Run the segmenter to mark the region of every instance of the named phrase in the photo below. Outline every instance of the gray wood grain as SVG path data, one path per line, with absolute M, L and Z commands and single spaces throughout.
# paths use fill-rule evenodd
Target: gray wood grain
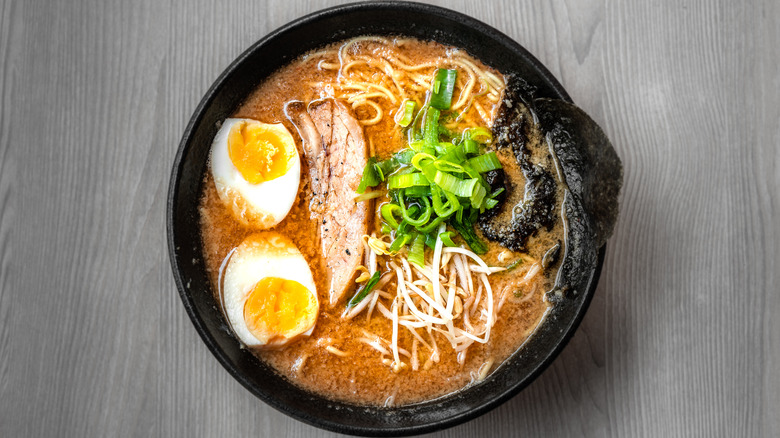
M 434 2 L 485 20 L 521 43 L 551 69 L 576 101 L 603 126 L 625 163 L 621 219 L 611 240 L 598 291 L 584 322 L 562 354 L 542 376 L 513 400 L 477 420 L 431 436 L 780 436 L 780 173 L 780 7 L 776 1 L 625 1 L 479 2 L 461 0 Z M 335 436 L 288 418 L 255 399 L 223 370 L 198 338 L 175 292 L 165 247 L 164 206 L 170 168 L 181 133 L 202 94 L 227 64 L 258 38 L 292 19 L 338 2 L 301 0 L 273 2 L 90 1 L 62 2 L 0 0 L 0 403 L 0 436 Z

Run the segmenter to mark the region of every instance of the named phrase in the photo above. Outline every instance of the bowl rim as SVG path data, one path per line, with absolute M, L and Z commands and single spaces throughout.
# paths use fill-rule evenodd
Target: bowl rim
M 603 264 L 606 245 L 598 249 L 596 267 L 585 289 L 581 304 L 575 314 L 562 329 L 564 333 L 555 347 L 546 352 L 546 357 L 524 378 L 516 382 L 507 390 L 466 412 L 461 412 L 434 422 L 404 426 L 383 428 L 356 426 L 313 417 L 290 407 L 255 387 L 234 364 L 216 340 L 197 308 L 193 298 L 185 286 L 181 263 L 178 257 L 175 239 L 176 230 L 175 209 L 184 162 L 183 158 L 192 146 L 195 129 L 202 121 L 206 111 L 223 89 L 230 78 L 248 58 L 271 41 L 295 30 L 318 21 L 357 11 L 383 9 L 396 10 L 400 9 L 447 19 L 457 19 L 511 50 L 542 77 L 560 99 L 572 103 L 571 99 L 563 87 L 547 68 L 522 46 L 508 36 L 482 21 L 450 9 L 418 2 L 381 0 L 339 5 L 319 10 L 300 17 L 266 34 L 235 58 L 219 75 L 206 92 L 198 104 L 185 128 L 174 159 L 169 183 L 166 210 L 166 226 L 169 257 L 178 294 L 193 325 L 208 349 L 233 378 L 258 398 L 275 409 L 295 419 L 316 427 L 335 432 L 366 436 L 403 436 L 433 432 L 464 423 L 484 414 L 504 403 L 533 382 L 557 357 L 572 337 L 583 318 L 595 293 Z

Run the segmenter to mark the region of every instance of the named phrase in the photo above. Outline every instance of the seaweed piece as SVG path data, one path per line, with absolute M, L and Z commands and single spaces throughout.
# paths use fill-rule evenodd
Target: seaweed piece
M 621 162 L 610 142 L 600 127 L 583 111 L 575 105 L 560 100 L 546 99 L 536 99 L 533 104 L 539 119 L 538 124 L 552 146 L 565 177 L 568 188 L 582 203 L 592 220 L 596 235 L 596 246 L 601 247 L 612 233 L 618 214 L 618 197 L 623 178 Z
M 548 298 L 554 302 L 565 296 L 574 296 L 585 289 L 598 264 L 598 252 L 613 231 L 618 213 L 618 197 L 622 183 L 622 164 L 610 142 L 600 127 L 581 108 L 562 100 L 533 97 L 533 91 L 520 78 L 510 78 L 494 128 L 497 153 L 512 151 L 516 160 L 516 165 L 525 179 L 524 185 L 505 176 L 503 183 L 507 191 L 504 199 L 491 214 L 480 216 L 478 224 L 485 237 L 513 250 L 524 250 L 528 238 L 544 227 L 550 228 L 554 225 L 559 210 L 564 221 L 563 256 L 553 289 L 548 292 Z M 555 254 L 548 263 L 556 262 L 560 254 Z M 563 187 L 563 196 L 559 199 L 557 189 Z M 507 176 L 513 173 L 507 169 Z
M 610 142 L 600 127 L 583 111 L 571 103 L 550 99 L 537 99 L 533 102 L 539 126 L 554 154 L 566 184 L 563 206 L 563 217 L 566 222 L 565 255 L 557 276 L 554 290 L 561 290 L 564 296 L 573 296 L 584 290 L 597 265 L 598 251 L 604 244 L 613 231 L 618 215 L 618 197 L 622 182 L 622 164 Z M 553 302 L 560 294 L 548 294 Z
M 505 193 L 500 204 L 487 214 L 480 215 L 479 226 L 486 238 L 499 242 L 503 246 L 516 251 L 524 250 L 528 238 L 542 228 L 550 229 L 556 222 L 556 198 L 558 185 L 551 171 L 553 170 L 552 160 L 533 160 L 533 150 L 538 150 L 541 134 L 532 114 L 525 103 L 529 95 L 521 81 L 511 81 L 506 93 L 498 116 L 494 126 L 494 134 L 497 154 L 511 155 L 515 158 L 514 162 L 506 163 L 508 168 L 519 166 L 513 173 L 522 173 L 524 180 L 522 185 L 517 181 L 511 181 L 503 175 L 502 180 Z M 497 177 L 490 187 L 495 189 L 498 181 Z

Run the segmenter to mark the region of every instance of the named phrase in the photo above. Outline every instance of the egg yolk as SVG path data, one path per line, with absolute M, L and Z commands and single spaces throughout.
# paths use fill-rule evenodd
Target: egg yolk
M 303 285 L 296 281 L 272 277 L 265 277 L 256 284 L 245 302 L 244 317 L 249 331 L 260 339 L 281 335 L 285 336 L 289 334 L 296 335 L 295 330 L 304 331 L 306 323 L 311 321 L 311 317 L 317 313 L 317 303 L 312 293 Z
M 281 124 L 271 125 L 242 121 L 235 124 L 230 130 L 227 143 L 229 156 L 234 165 L 249 184 L 257 184 L 277 178 L 285 174 L 292 167 L 295 156 L 295 144 L 290 134 Z

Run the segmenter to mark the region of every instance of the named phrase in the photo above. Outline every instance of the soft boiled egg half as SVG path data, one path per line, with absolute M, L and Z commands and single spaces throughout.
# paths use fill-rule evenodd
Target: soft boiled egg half
M 214 139 L 211 150 L 211 170 L 220 200 L 230 208 L 236 218 L 245 224 L 264 229 L 272 227 L 280 222 L 289 212 L 295 200 L 300 180 L 300 159 L 292 134 L 281 124 L 266 124 L 251 119 L 239 118 L 230 118 L 225 120 Z
M 224 310 L 234 331 L 244 345 L 251 347 L 281 347 L 302 336 L 309 336 L 314 329 L 319 309 L 318 298 L 310 267 L 294 243 L 276 232 L 261 232 L 249 236 L 234 250 L 225 269 L 222 292 Z

